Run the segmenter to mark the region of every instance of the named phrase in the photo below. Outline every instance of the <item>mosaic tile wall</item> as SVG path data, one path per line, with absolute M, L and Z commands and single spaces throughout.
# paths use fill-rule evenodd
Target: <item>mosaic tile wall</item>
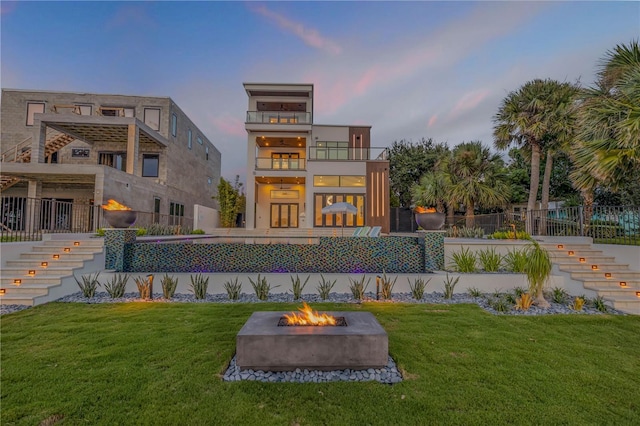
M 135 243 L 137 230 L 135 229 L 105 229 L 105 269 L 114 270 L 120 272 L 124 270 L 124 260 L 128 245 Z
M 441 268 L 444 257 L 444 237 L 439 235 L 433 236 L 417 237 L 392 237 L 370 238 L 336 237 L 321 237 L 318 244 L 301 245 L 295 244 L 239 244 L 229 243 L 211 244 L 138 242 L 124 246 L 124 272 L 260 272 L 264 273 L 283 272 L 348 273 L 418 273 Z

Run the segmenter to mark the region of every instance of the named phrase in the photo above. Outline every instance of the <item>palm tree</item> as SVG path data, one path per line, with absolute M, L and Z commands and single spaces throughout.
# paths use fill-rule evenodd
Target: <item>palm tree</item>
M 509 198 L 509 189 L 504 172 L 503 162 L 498 154 L 492 154 L 488 147 L 483 146 L 481 142 L 477 141 L 459 144 L 452 152 L 448 168 L 451 182 L 450 198 L 452 202 L 464 204 L 466 209 L 466 227 L 474 227 L 474 211 L 477 206 L 487 208 L 504 206 Z
M 584 91 L 578 119 L 579 128 L 573 158 L 577 168 L 572 175 L 578 189 L 593 188 L 599 183 L 615 190 L 631 176 L 636 176 L 640 167 L 640 47 L 637 41 L 633 41 L 628 45 L 617 45 L 614 49 L 607 52 L 601 63 L 596 86 Z
M 507 149 L 512 143 L 530 152 L 531 164 L 531 177 L 527 208 L 527 213 L 535 210 L 540 176 L 540 163 L 541 157 L 547 146 L 547 169 L 549 174 L 545 176 L 546 183 L 543 192 L 543 199 L 548 202 L 548 192 L 553 150 L 557 143 L 566 142 L 570 137 L 572 126 L 570 126 L 573 101 L 573 96 L 577 91 L 576 87 L 568 83 L 560 83 L 554 80 L 547 80 L 535 79 L 525 84 L 516 91 L 509 93 L 500 106 L 498 112 L 493 118 L 494 126 L 494 146 L 499 149 Z M 531 220 L 526 222 L 528 233 L 533 231 Z

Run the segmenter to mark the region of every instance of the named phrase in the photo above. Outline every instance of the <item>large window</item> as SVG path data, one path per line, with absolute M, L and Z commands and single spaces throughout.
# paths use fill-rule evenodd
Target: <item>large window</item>
M 33 126 L 34 122 L 34 114 L 40 113 L 44 113 L 45 108 L 45 104 L 41 103 L 29 102 L 30 103 L 27 103 L 26 126 Z
M 122 171 L 126 171 L 126 152 L 98 152 L 98 164 L 104 165 L 115 168 Z
M 358 175 L 314 175 L 313 181 L 315 187 L 365 187 L 365 177 Z
M 188 136 L 187 140 L 188 144 L 188 149 L 192 149 L 192 130 L 190 129 L 188 129 Z
M 298 204 L 271 203 L 271 208 L 270 223 L 272 228 L 298 228 Z
M 365 220 L 365 215 L 364 194 L 314 194 L 314 227 L 357 227 L 364 226 Z M 355 206 L 358 210 L 357 214 L 322 214 L 322 208 L 337 202 L 347 202 Z
M 158 177 L 159 173 L 159 154 L 143 154 L 142 177 Z
M 158 131 L 160 130 L 160 108 L 144 108 L 144 123 L 152 129 Z
M 271 169 L 286 169 L 299 170 L 299 153 L 271 153 L 272 162 Z

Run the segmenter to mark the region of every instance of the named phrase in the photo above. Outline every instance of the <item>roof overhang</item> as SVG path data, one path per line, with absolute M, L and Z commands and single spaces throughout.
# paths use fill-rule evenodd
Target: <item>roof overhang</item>
M 40 181 L 49 183 L 64 184 L 94 184 L 96 175 L 102 174 L 105 166 L 95 165 L 63 164 L 31 163 L 2 163 L 2 175 L 13 176 L 25 180 Z
M 294 97 L 313 98 L 313 84 L 295 84 L 261 83 L 242 83 L 249 97 Z
M 130 125 L 135 125 L 139 132 L 139 143 L 147 143 L 156 144 L 162 147 L 168 147 L 168 140 L 156 131 L 134 117 L 117 117 L 70 115 L 63 114 L 36 114 L 35 119 L 58 131 L 63 132 L 91 144 L 98 142 L 126 142 L 128 139 L 128 130 Z

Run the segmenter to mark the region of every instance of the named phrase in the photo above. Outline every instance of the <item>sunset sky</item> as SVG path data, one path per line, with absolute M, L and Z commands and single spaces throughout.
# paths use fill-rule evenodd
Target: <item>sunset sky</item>
M 454 146 L 462 142 L 476 140 L 492 145 L 492 118 L 505 95 L 535 77 L 592 84 L 599 59 L 612 47 L 640 37 L 640 2 L 207 2 L 15 2 L 1 1 L 1 86 L 6 88 L 172 97 L 223 154 L 222 175 L 229 180 L 239 173 L 244 180 L 247 141 L 244 123 L 248 100 L 242 82 L 307 83 L 315 84 L 314 122 L 321 124 L 364 124 L 372 126 L 372 146 L 385 147 L 395 140 L 429 138 Z

